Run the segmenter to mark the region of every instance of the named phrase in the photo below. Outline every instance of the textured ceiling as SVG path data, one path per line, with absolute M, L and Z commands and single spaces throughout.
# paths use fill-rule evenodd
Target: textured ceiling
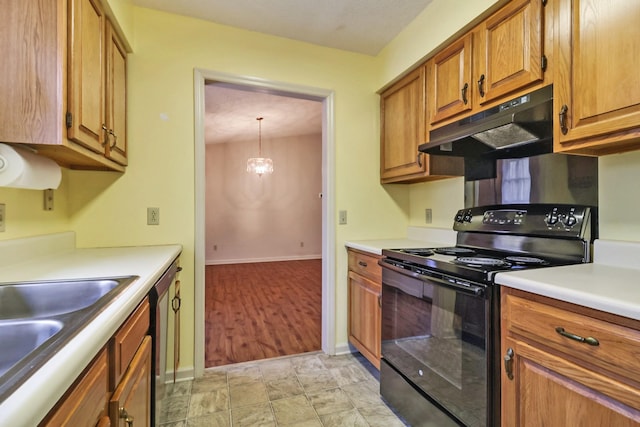
M 376 55 L 387 44 L 429 4 L 432 0 L 132 0 L 134 5 L 197 18 L 244 29 L 283 37 L 329 47 L 372 55 Z
M 318 133 L 322 132 L 322 102 L 238 89 L 218 84 L 206 84 L 205 89 L 205 140 L 206 144 L 225 143 L 258 139 L 258 124 L 257 117 L 263 117 L 262 126 L 262 140 Z

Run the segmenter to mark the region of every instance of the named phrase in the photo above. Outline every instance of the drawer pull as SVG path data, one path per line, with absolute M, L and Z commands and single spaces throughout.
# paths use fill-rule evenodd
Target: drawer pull
M 508 348 L 505 356 L 504 357 L 504 365 L 506 374 L 509 380 L 513 380 L 514 377 L 513 372 L 513 361 L 515 354 L 513 349 L 512 348 Z
M 362 267 L 366 268 L 368 264 L 366 262 L 362 261 L 358 261 L 358 265 L 360 265 Z
M 583 343 L 593 346 L 599 346 L 599 342 L 596 338 L 590 337 L 585 338 L 578 335 L 572 333 L 566 332 L 564 328 L 560 327 L 556 327 L 556 332 L 561 335 L 567 338 Z

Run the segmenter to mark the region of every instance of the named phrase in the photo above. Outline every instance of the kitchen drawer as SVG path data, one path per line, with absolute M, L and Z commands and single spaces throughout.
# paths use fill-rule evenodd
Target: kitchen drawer
M 113 345 L 111 369 L 112 384 L 118 384 L 132 360 L 140 344 L 149 331 L 150 313 L 149 301 L 146 297 L 135 311 L 131 315 L 128 319 L 116 333 L 112 341 Z
M 348 249 L 348 269 L 367 278 L 376 282 L 381 283 L 381 267 L 378 263 L 380 256 L 372 254 L 369 254 L 351 249 Z
M 629 379 L 640 384 L 640 330 L 630 327 L 634 325 L 632 319 L 620 318 L 618 323 L 616 316 L 589 309 L 568 304 L 559 307 L 546 304 L 543 298 L 532 300 L 508 294 L 503 299 L 503 327 L 511 334 L 515 334 L 561 352 L 577 363 L 587 367 L 596 366 L 615 374 L 624 379 Z M 597 339 L 599 345 L 591 345 L 562 335 L 555 329 L 563 328 L 565 332 L 581 337 L 591 337 Z M 575 310 L 567 310 L 573 306 Z

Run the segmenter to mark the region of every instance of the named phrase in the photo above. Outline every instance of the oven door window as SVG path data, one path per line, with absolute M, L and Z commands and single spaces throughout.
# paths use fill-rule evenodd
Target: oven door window
M 412 287 L 422 286 L 421 298 L 415 290 L 407 294 L 396 287 L 383 284 L 382 299 L 382 357 L 404 375 L 425 393 L 468 426 L 480 426 L 486 423 L 487 385 L 487 342 L 486 338 L 488 303 L 486 298 L 468 294 L 433 282 L 408 279 L 414 282 Z

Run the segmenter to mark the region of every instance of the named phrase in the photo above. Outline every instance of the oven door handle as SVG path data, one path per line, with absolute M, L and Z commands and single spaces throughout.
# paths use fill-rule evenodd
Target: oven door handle
M 428 276 L 420 274 L 409 269 L 402 268 L 390 263 L 383 259 L 378 262 L 383 268 L 387 268 L 400 274 L 409 276 L 424 282 L 433 282 L 439 285 L 453 289 L 461 292 L 479 297 L 485 296 L 485 288 L 482 286 L 473 285 L 471 284 L 465 285 L 457 283 L 453 283 L 442 279 Z M 383 281 L 384 284 L 397 288 L 399 287 Z

